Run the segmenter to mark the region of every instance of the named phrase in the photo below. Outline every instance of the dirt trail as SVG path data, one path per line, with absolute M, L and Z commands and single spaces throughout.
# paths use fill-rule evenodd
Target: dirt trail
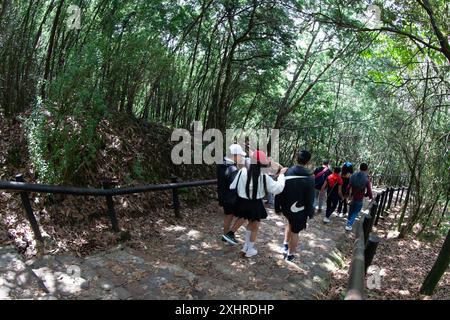
M 223 215 L 220 208 L 212 205 L 205 209 L 192 210 L 177 224 L 162 223 L 160 227 L 162 232 L 143 248 L 119 247 L 83 258 L 67 255 L 48 255 L 36 260 L 25 261 L 12 247 L 0 248 L 0 299 L 199 299 L 313 299 L 329 285 L 331 272 L 343 265 L 341 250 L 345 242 L 352 241 L 353 235 L 344 231 L 345 222 L 343 218 L 332 216 L 332 223 L 326 225 L 322 223 L 322 216 L 318 215 L 310 221 L 307 229 L 300 234 L 299 256 L 295 264 L 283 261 L 280 251 L 284 228 L 284 217 L 275 214 L 272 209 L 268 209 L 269 215 L 262 223 L 256 246 L 259 252 L 255 258 L 245 258 L 240 253 L 241 245 L 231 246 L 220 240 Z M 243 227 L 236 235 L 242 244 Z

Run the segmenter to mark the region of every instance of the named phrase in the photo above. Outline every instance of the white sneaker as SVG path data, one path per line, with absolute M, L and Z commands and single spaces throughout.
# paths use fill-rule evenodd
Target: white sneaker
M 345 229 L 347 231 L 352 231 L 352 226 L 346 226 Z
M 241 250 L 242 253 L 247 253 L 248 249 L 248 245 L 246 242 Z
M 343 212 L 342 214 L 341 212 L 339 215 L 339 218 L 343 218 L 344 216 Z
M 326 217 L 324 217 L 323 220 L 324 223 L 330 223 L 330 219 Z
M 254 248 L 248 248 L 247 252 L 246 250 L 246 255 L 244 256 L 248 257 L 251 257 L 257 255 L 258 251 Z

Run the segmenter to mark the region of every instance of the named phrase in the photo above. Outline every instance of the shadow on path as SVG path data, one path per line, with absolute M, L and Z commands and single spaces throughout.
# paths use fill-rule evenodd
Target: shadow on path
M 39 259 L 26 261 L 11 247 L 0 248 L 0 299 L 232 299 L 313 299 L 329 285 L 331 272 L 343 266 L 343 259 L 340 250 L 346 241 L 352 241 L 353 235 L 344 231 L 345 219 L 334 216 L 328 225 L 322 224 L 322 216 L 318 214 L 310 221 L 307 229 L 300 233 L 299 255 L 295 264 L 283 261 L 281 251 L 285 219 L 268 208 L 269 217 L 261 223 L 257 242 L 258 256 L 246 259 L 240 252 L 244 227 L 236 234 L 241 245 L 231 246 L 221 241 L 223 213 L 219 207 L 212 205 L 204 209 L 189 210 L 178 225 L 161 223 L 162 235 L 149 242 L 145 249 L 122 246 L 81 259 L 70 255 L 45 256 Z

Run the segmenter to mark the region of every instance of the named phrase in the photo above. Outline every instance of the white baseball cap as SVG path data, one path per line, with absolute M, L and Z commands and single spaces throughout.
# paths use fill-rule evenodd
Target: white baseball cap
M 239 144 L 231 144 L 229 148 L 231 156 L 232 155 L 240 155 L 245 156 L 246 154 L 242 148 Z

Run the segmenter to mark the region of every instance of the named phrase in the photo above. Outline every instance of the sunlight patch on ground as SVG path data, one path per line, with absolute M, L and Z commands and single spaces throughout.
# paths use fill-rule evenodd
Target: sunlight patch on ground
M 179 232 L 184 231 L 188 228 L 181 226 L 168 226 L 170 227 L 166 227 L 165 226 L 164 231 L 172 231 Z
M 275 222 L 278 227 L 284 227 L 285 225 L 283 222 L 277 221 Z
M 272 252 L 278 253 L 282 253 L 282 250 L 281 245 L 275 242 L 272 242 L 268 244 L 269 247 Z
M 307 271 L 296 264 L 292 262 L 282 261 L 286 263 L 288 269 L 291 270 L 299 272 L 303 274 L 307 274 L 308 273 Z
M 33 271 L 44 283 L 46 287 L 52 295 L 58 291 L 62 293 L 69 294 L 75 294 L 81 291 L 81 286 L 86 280 L 80 277 L 78 269 L 80 269 L 76 266 L 71 266 L 74 270 L 74 272 L 70 272 L 69 269 L 67 274 L 62 272 L 55 272 L 51 269 L 47 267 L 37 269 L 33 269 Z
M 409 290 L 400 290 L 399 293 L 400 295 L 405 296 L 410 295 L 410 294 Z
M 309 246 L 313 248 L 320 248 L 325 250 L 327 249 L 324 245 L 318 244 L 318 242 L 314 240 L 309 240 L 308 243 Z
M 190 245 L 189 249 L 190 247 L 190 250 L 194 250 L 199 251 L 199 247 L 196 245 Z
M 187 234 L 187 236 L 191 239 L 196 240 L 201 238 L 201 233 L 199 231 L 195 230 L 190 230 Z
M 331 259 L 327 258 L 326 258 L 325 262 L 320 263 L 320 267 L 321 266 L 326 269 L 326 270 L 331 272 L 339 269 L 336 265 Z
M 214 249 L 212 248 L 216 247 L 211 244 L 206 242 L 202 242 L 201 245 L 202 249 Z
M 399 233 L 397 230 L 390 230 L 387 235 L 387 237 L 386 235 L 387 239 L 396 238 L 398 237 Z
M 417 249 L 421 247 L 421 242 L 417 240 L 412 240 L 411 243 L 413 248 Z

